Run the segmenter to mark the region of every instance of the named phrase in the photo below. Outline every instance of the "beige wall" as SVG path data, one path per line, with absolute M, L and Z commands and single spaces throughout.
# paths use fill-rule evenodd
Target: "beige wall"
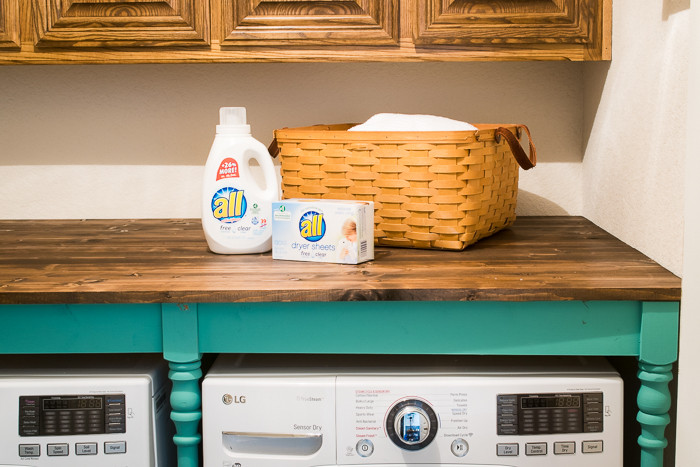
M 681 313 L 681 334 L 679 368 L 678 412 L 677 459 L 676 465 L 680 467 L 697 464 L 697 421 L 700 417 L 700 403 L 697 396 L 697 389 L 700 385 L 700 340 L 697 335 L 700 330 L 700 254 L 700 210 L 697 205 L 700 198 L 700 184 L 697 179 L 700 172 L 700 152 L 696 141 L 700 124 L 700 89 L 696 86 L 689 86 L 687 132 L 686 137 L 687 145 L 685 169 L 685 192 L 683 290 Z M 700 1 L 694 0 L 692 4 L 691 16 L 690 59 L 689 83 L 700 83 Z
M 351 64 L 268 64 L 0 67 L 0 177 L 5 181 L 0 187 L 0 218 L 199 217 L 200 174 L 211 144 L 220 106 L 246 106 L 254 135 L 267 145 L 277 127 L 362 121 L 377 112 L 431 113 L 474 122 L 522 122 L 531 126 L 543 165 L 523 176 L 520 212 L 580 213 L 582 65 L 575 63 L 503 63 Z
M 614 0 L 613 59 L 610 63 L 584 64 L 584 107 L 583 214 L 596 223 L 678 274 L 682 271 L 683 232 L 683 181 L 685 153 L 689 16 L 689 2 L 648 0 L 642 5 L 636 0 Z

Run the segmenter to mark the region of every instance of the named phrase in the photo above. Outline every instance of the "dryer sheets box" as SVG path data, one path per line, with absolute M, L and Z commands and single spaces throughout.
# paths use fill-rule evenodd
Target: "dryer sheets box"
M 374 259 L 374 204 L 370 201 L 298 199 L 289 199 L 273 203 L 272 230 L 272 259 L 356 264 Z

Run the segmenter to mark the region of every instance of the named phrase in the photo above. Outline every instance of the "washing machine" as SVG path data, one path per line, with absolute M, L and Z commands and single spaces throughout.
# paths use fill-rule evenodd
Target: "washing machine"
M 203 381 L 202 395 L 204 467 L 255 467 L 408 466 L 589 467 L 623 467 L 622 435 L 623 425 L 623 381 L 604 358 L 366 356 L 224 355 L 216 360 Z
M 175 447 L 172 440 L 174 426 L 170 419 L 168 366 L 161 356 L 153 354 L 121 354 L 107 356 L 85 355 L 43 355 L 3 356 L 0 368 L 0 466 L 55 467 L 168 467 L 176 464 Z

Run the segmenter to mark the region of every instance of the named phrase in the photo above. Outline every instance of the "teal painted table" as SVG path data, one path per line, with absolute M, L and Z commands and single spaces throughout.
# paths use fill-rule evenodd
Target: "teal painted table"
M 208 253 L 198 220 L 70 221 L 0 221 L 0 354 L 39 353 L 99 353 L 160 352 L 170 363 L 172 418 L 176 426 L 179 466 L 197 466 L 200 442 L 201 396 L 199 383 L 203 353 L 309 353 L 635 356 L 639 361 L 638 421 L 642 429 L 638 440 L 642 467 L 661 467 L 671 397 L 668 389 L 672 364 L 677 357 L 680 279 L 581 217 L 534 217 L 518 219 L 515 225 L 461 252 L 390 249 L 377 249 L 375 261 L 357 266 L 274 261 L 267 255 L 221 256 Z M 410 339 L 418 326 L 424 339 Z

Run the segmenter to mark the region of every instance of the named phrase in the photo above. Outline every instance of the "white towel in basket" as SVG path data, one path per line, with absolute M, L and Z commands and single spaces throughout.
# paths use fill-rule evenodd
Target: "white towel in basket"
M 467 123 L 443 117 L 430 115 L 408 114 L 381 113 L 373 116 L 364 123 L 352 127 L 347 131 L 473 131 L 478 129 Z

